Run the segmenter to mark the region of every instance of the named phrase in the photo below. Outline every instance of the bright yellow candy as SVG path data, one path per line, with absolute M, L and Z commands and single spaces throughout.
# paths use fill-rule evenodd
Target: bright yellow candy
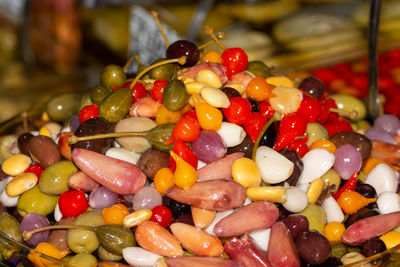
M 68 254 L 68 251 L 64 250 L 60 250 L 56 248 L 53 244 L 46 242 L 42 242 L 38 244 L 37 244 L 34 250 L 31 250 L 29 254 L 28 255 L 28 259 L 37 266 L 43 267 L 47 266 L 51 266 L 55 263 L 42 257 L 40 257 L 40 254 L 44 254 L 52 257 L 58 259 L 60 259 L 64 257 Z M 35 253 L 38 252 L 40 253 Z
M 387 249 L 389 249 L 399 244 L 400 244 L 400 234 L 399 232 L 391 231 L 387 233 L 380 237 L 379 237 L 385 244 Z M 400 253 L 400 249 L 399 249 L 395 252 Z
M 142 209 L 144 210 L 139 210 L 131 213 L 124 218 L 123 223 L 124 226 L 129 228 L 134 227 L 145 221 L 149 220 L 150 219 L 152 215 L 152 211 L 148 209 Z
M 286 189 L 282 186 L 260 186 L 258 187 L 249 187 L 247 190 L 247 197 L 251 199 L 252 200 L 266 200 L 278 203 L 283 203 L 286 201 L 287 197 Z
M 334 153 L 336 150 L 336 145 L 332 142 L 328 140 L 321 139 L 319 140 L 318 140 L 313 143 L 312 144 L 309 149 L 310 150 L 317 148 L 320 148 L 325 149 L 331 153 Z
M 173 177 L 175 184 L 179 187 L 183 189 L 188 189 L 192 187 L 196 182 L 198 177 L 197 170 L 195 169 L 188 163 L 171 150 L 170 153 L 171 157 L 175 160 L 176 164 L 176 169 Z
M 341 193 L 339 198 L 337 199 L 337 203 L 346 214 L 352 214 L 356 212 L 360 209 L 368 205 L 368 204 L 376 201 L 376 198 L 367 198 L 360 194 L 360 193 L 353 191 L 345 191 Z
M 261 176 L 259 168 L 253 160 L 243 157 L 245 158 L 240 158 L 234 161 L 232 165 L 232 176 L 234 180 L 246 188 L 253 186 L 257 186 L 260 185 L 261 181 Z
M 221 55 L 216 51 L 212 50 L 211 50 L 207 52 L 206 52 L 201 59 L 201 62 L 205 62 L 216 63 L 222 64 L 223 63 Z
M 172 187 L 174 184 L 174 178 L 173 180 L 174 175 L 172 171 L 169 168 L 165 167 L 160 169 L 159 169 L 155 175 L 154 178 L 153 183 L 154 181 L 154 185 L 157 191 L 162 194 L 165 194 L 168 188 Z
M 324 187 L 324 180 L 321 178 L 317 178 L 312 182 L 308 188 L 306 193 L 308 198 L 308 202 L 311 203 L 315 203 L 318 199 Z
M 212 106 L 206 103 L 200 102 L 197 95 L 193 94 L 192 96 L 194 103 L 195 108 L 197 117 L 199 122 L 202 129 L 206 130 L 217 131 L 220 129 L 222 122 L 223 117 L 221 112 L 219 109 Z
M 121 203 L 117 203 L 108 208 L 104 208 L 102 212 L 103 217 L 106 224 L 112 224 L 123 225 L 124 219 L 129 213 L 128 209 L 125 205 Z
M 331 222 L 326 225 L 325 226 L 323 232 L 324 236 L 328 239 L 330 243 L 333 243 L 340 242 L 343 234 L 345 230 L 345 227 L 343 223 L 339 222 Z

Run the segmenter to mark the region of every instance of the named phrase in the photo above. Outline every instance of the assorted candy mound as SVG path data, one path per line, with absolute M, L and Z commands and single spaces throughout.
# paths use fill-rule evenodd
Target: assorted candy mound
M 137 56 L 138 71 L 133 78 L 127 77 L 126 68 L 114 65 L 106 66 L 100 78 L 100 84 L 82 98 L 71 94 L 58 95 L 50 100 L 41 119 L 24 121 L 0 137 L 1 161 L 0 230 L 9 236 L 30 246 L 32 250 L 26 259 L 16 252 L 16 248 L 0 244 L 2 260 L 12 264 L 32 262 L 36 266 L 50 266 L 51 260 L 40 257 L 40 253 L 80 266 L 340 266 L 372 257 L 374 262 L 383 266 L 398 266 L 400 261 L 381 256 L 388 251 L 394 255 L 400 244 L 400 197 L 398 193 L 400 161 L 400 119 L 393 115 L 383 114 L 370 125 L 364 118 L 366 114 L 365 105 L 355 97 L 343 94 L 326 94 L 323 82 L 314 77 L 308 77 L 297 83 L 285 76 L 274 74 L 262 61 L 248 61 L 246 53 L 239 47 L 204 53 L 193 43 L 181 39 L 168 46 L 165 59 L 160 59 L 148 67 L 143 66 Z

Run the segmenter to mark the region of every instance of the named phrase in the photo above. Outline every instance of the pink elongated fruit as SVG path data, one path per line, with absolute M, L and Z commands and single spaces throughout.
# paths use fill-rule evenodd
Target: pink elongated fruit
M 224 243 L 224 247 L 225 251 L 231 259 L 235 259 L 242 263 L 246 267 L 269 267 L 271 266 L 268 261 L 260 251 L 256 247 L 251 238 L 247 233 L 241 239 L 234 237 Z
M 182 189 L 176 186 L 169 188 L 166 193 L 166 196 L 179 202 L 203 209 L 219 211 L 225 211 L 242 206 L 246 197 L 246 191 L 244 187 L 232 180 L 210 180 L 212 181 L 199 182 L 195 184 L 189 189 Z
M 91 178 L 100 184 L 108 188 L 109 190 L 121 195 L 133 194 L 143 187 L 146 181 L 146 177 L 139 167 L 131 163 L 117 159 L 109 157 L 99 153 L 84 149 L 77 148 L 72 151 L 72 159 L 79 169 Z
M 279 211 L 275 204 L 271 202 L 267 201 L 256 201 L 248 205 L 240 208 L 233 213 L 224 218 L 216 224 L 214 228 L 214 232 L 217 236 L 226 237 L 241 235 L 245 233 L 249 233 L 253 231 L 262 229 L 266 229 L 272 226 L 277 220 L 279 216 Z
M 229 259 L 225 259 L 221 257 L 211 257 L 189 256 L 181 256 L 179 257 L 169 258 L 165 261 L 169 267 L 243 267 L 243 265 L 239 262 L 235 260 Z
M 198 169 L 198 182 L 210 180 L 221 179 L 232 179 L 232 165 L 235 160 L 244 157 L 244 153 L 240 152 L 236 152 L 228 155 L 220 159 L 208 164 L 202 168 Z
M 75 189 L 78 189 L 83 190 L 86 192 L 90 192 L 100 186 L 99 183 L 98 183 L 81 171 L 78 171 L 70 176 L 67 181 L 68 187 Z
M 349 226 L 345 231 L 342 236 L 342 243 L 353 246 L 359 245 L 364 242 L 371 238 L 378 236 L 400 225 L 400 211 L 391 213 L 378 215 L 361 219 Z
M 273 267 L 297 267 L 301 266 L 299 257 L 297 253 L 295 245 L 292 238 L 289 230 L 286 226 L 282 221 L 279 221 L 273 225 L 271 229 L 270 238 L 268 246 L 267 256 L 270 263 Z

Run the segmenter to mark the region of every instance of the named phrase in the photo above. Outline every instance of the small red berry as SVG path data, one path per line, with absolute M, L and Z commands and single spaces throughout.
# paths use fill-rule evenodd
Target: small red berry
M 242 125 L 250 121 L 251 117 L 251 106 L 250 102 L 246 99 L 241 97 L 233 97 L 228 100 L 230 100 L 230 104 L 227 108 L 223 108 L 222 111 L 226 118 L 229 122 L 234 123 L 238 125 Z
M 168 82 L 167 80 L 156 80 L 153 85 L 153 87 L 150 91 L 150 95 L 152 99 L 160 103 L 163 103 L 163 91 Z
M 142 83 L 138 82 L 137 82 L 132 89 L 132 98 L 133 102 L 131 103 L 134 103 L 139 99 L 148 95 L 147 91 L 145 87 Z
M 166 228 L 171 224 L 172 220 L 172 214 L 171 210 L 167 207 L 163 205 L 159 205 L 150 210 L 152 211 L 152 215 L 150 219 L 150 221 L 156 222 L 157 223 L 163 227 Z
M 75 217 L 85 212 L 89 206 L 84 191 L 80 190 L 70 190 L 63 192 L 59 197 L 58 202 L 60 210 L 60 211 L 64 217 Z
M 241 72 L 245 70 L 248 64 L 248 57 L 244 50 L 240 48 L 228 48 L 226 49 L 225 49 L 221 56 L 222 60 L 223 60 L 223 64 L 226 68 L 226 71 L 228 78 L 231 78 L 233 74 Z
M 93 105 L 88 105 L 82 108 L 79 113 L 79 119 L 80 123 L 82 123 L 87 120 L 92 118 L 99 117 L 99 107 L 95 104 L 91 104 Z

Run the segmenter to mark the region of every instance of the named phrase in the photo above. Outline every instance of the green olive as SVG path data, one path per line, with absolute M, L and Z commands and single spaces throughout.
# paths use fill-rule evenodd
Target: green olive
M 0 212 L 0 231 L 7 235 L 9 237 L 15 240 L 22 242 L 22 237 L 20 233 L 20 227 L 18 222 L 14 217 L 9 214 L 4 212 Z M 13 253 L 19 250 L 20 250 L 20 248 L 11 244 L 7 242 L 0 242 L 0 255 L 7 259 L 11 257 Z M 2 258 L 3 257 L 0 257 L 0 263 Z
M 311 146 L 311 144 L 318 140 L 323 140 L 321 139 L 329 140 L 329 136 L 328 132 L 325 127 L 324 127 L 320 124 L 315 122 L 313 123 L 308 123 L 307 126 L 306 132 L 308 136 L 307 143 L 306 141 L 307 146 Z
M 256 61 L 251 61 L 249 62 L 247 67 L 246 70 L 247 71 L 253 74 L 254 76 L 266 78 L 270 76 L 270 70 L 262 61 L 254 60 Z
M 97 265 L 97 261 L 96 257 L 91 254 L 87 253 L 78 253 L 70 258 L 68 261 L 69 263 L 76 264 L 83 267 L 90 267 L 95 266 Z
M 165 87 L 163 93 L 163 104 L 169 109 L 173 111 L 177 111 L 184 107 L 188 102 L 189 98 L 189 95 L 187 94 L 185 86 L 183 82 L 179 80 L 175 79 L 174 80 L 170 80 Z
M 114 91 L 104 98 L 100 105 L 99 110 L 99 115 L 107 120 L 112 123 L 115 123 L 122 119 L 129 111 L 131 107 L 132 103 L 132 94 L 130 88 L 122 88 Z
M 90 97 L 92 102 L 98 105 L 100 105 L 103 100 L 106 96 L 112 92 L 112 89 L 101 84 L 91 89 L 90 93 Z
M 334 94 L 329 96 L 329 98 L 331 98 L 336 101 L 335 102 L 338 108 L 339 109 L 350 112 L 355 111 L 357 112 L 357 116 L 353 119 L 355 121 L 360 120 L 365 118 L 367 113 L 366 107 L 363 102 L 359 99 L 350 95 L 342 94 Z
M 177 65 L 173 63 L 169 63 L 169 64 L 162 65 L 157 67 L 153 69 L 149 72 L 150 78 L 157 80 L 168 80 L 172 78 L 175 74 L 177 70 Z M 152 63 L 158 63 L 163 61 L 166 59 L 161 58 Z
M 84 107 L 90 105 L 94 104 L 93 103 L 90 97 L 90 93 L 87 93 L 83 95 L 81 99 L 80 104 L 79 110 L 80 110 Z
M 100 79 L 102 84 L 110 88 L 114 86 L 122 86 L 124 83 L 126 79 L 126 75 L 123 69 L 119 66 L 112 64 L 110 64 L 105 67 L 102 72 L 101 75 Z
M 164 142 L 168 140 L 171 136 L 174 128 L 176 124 L 172 123 L 167 123 L 165 124 L 161 124 L 155 127 L 148 132 L 147 137 L 148 141 L 151 143 L 154 148 L 163 151 L 167 153 L 169 153 L 169 151 L 173 149 L 173 144 L 166 145 Z
M 338 243 L 333 243 L 331 249 L 331 255 L 335 257 L 340 259 L 342 257 L 347 253 L 347 250 L 346 245 L 340 242 L 336 242 Z
M 37 213 L 46 216 L 53 212 L 55 208 L 58 201 L 58 196 L 51 196 L 41 192 L 38 185 L 23 193 L 19 198 L 17 204 L 17 208 L 18 212 L 21 216 L 25 216 L 28 213 Z
M 50 195 L 59 195 L 64 192 L 69 190 L 67 183 L 68 177 L 77 172 L 78 170 L 76 166 L 71 162 L 73 161 L 64 160 L 54 163 L 45 169 L 42 174 L 39 181 L 39 188 L 42 193 Z
M 100 246 L 97 251 L 97 254 L 99 258 L 103 261 L 118 261 L 122 259 L 122 256 L 120 255 L 115 254 L 108 251 L 101 246 Z
M 130 229 L 120 225 L 102 225 L 95 228 L 96 235 L 104 249 L 110 252 L 118 255 L 122 255 L 123 248 L 135 246 L 136 244 L 132 231 Z
M 60 94 L 53 97 L 48 101 L 46 107 L 46 111 L 50 118 L 55 121 L 67 121 L 68 119 L 79 111 L 81 100 L 81 95 L 74 93 L 63 93 L 65 94 Z
M 325 174 L 320 177 L 324 180 L 324 184 L 335 185 L 335 187 L 334 192 L 335 192 L 339 189 L 341 181 L 341 179 L 339 175 L 335 170 L 331 169 L 329 169 Z

